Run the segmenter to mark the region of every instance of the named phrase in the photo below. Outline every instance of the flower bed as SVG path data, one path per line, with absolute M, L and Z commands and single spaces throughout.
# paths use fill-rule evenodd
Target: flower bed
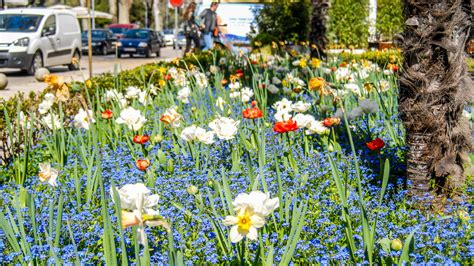
M 115 77 L 110 75 L 81 84 L 65 84 L 52 75 L 47 81 L 50 87 L 29 112 L 21 108 L 6 118 L 16 122 L 6 130 L 20 141 L 22 154 L 14 157 L 0 172 L 3 177 L 0 213 L 0 263 L 120 264 L 221 264 L 228 263 L 283 264 L 391 263 L 416 262 L 469 263 L 473 255 L 471 205 L 462 204 L 447 208 L 443 214 L 419 211 L 406 197 L 404 150 L 404 132 L 397 118 L 396 58 L 387 56 L 388 64 L 379 65 L 367 60 L 331 58 L 327 63 L 293 52 L 278 55 L 260 54 L 234 56 L 209 53 L 164 65 L 152 65 Z

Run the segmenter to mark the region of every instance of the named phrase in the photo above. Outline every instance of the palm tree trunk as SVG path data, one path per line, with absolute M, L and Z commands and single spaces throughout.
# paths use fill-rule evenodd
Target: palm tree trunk
M 109 13 L 113 16 L 112 19 L 112 23 L 117 23 L 117 0 L 109 0 Z
M 312 0 L 312 13 L 310 35 L 310 41 L 312 45 L 311 53 L 312 57 L 323 58 L 326 56 L 324 51 L 327 43 L 326 30 L 327 15 L 330 4 L 329 0 Z
M 124 24 L 129 24 L 130 22 L 130 11 L 133 1 L 134 0 L 119 0 L 119 23 Z
M 400 117 L 406 129 L 407 157 L 407 178 L 411 183 L 409 194 L 418 197 L 423 197 L 428 192 L 433 192 L 447 196 L 451 196 L 461 190 L 464 186 L 467 154 L 471 149 L 472 143 L 468 121 L 462 115 L 464 107 L 473 98 L 473 87 L 470 79 L 466 74 L 466 70 L 464 49 L 471 24 L 471 9 L 470 0 L 405 0 L 406 27 L 403 36 L 403 54 L 404 58 L 403 69 L 400 78 L 399 107 Z

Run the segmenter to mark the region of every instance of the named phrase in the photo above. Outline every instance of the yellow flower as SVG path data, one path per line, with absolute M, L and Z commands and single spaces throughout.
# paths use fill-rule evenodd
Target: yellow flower
M 296 57 L 298 54 L 299 53 L 295 50 L 291 50 L 290 53 L 292 56 Z
M 459 218 L 464 222 L 470 221 L 469 220 L 470 218 L 469 213 L 465 212 L 467 211 L 462 210 L 458 210 L 458 212 L 457 213 Z
M 92 86 L 92 81 L 89 79 L 85 81 L 85 83 L 86 87 L 91 88 Z
M 62 101 L 63 102 L 67 101 L 70 97 L 69 88 L 66 84 L 63 84 L 61 87 L 56 90 L 56 96 L 58 101 Z
M 71 64 L 73 65 L 77 65 L 79 62 L 79 58 L 77 57 L 72 57 Z
M 325 79 L 321 77 L 314 77 L 309 80 L 308 86 L 309 90 L 316 91 L 318 91 L 321 95 L 323 94 L 327 94 L 325 89 L 326 83 Z
M 161 75 L 165 75 L 167 73 L 167 69 L 165 67 L 161 67 L 160 66 L 159 71 Z
M 390 55 L 389 58 L 390 63 L 395 64 L 397 61 L 397 57 L 394 55 Z
M 166 81 L 162 79 L 160 80 L 159 81 L 159 86 L 162 87 L 166 85 Z
M 321 60 L 320 60 L 316 58 L 312 58 L 311 61 L 311 66 L 314 68 L 319 68 L 321 65 Z
M 364 89 L 365 88 L 367 92 L 371 92 L 375 87 L 373 83 L 365 83 L 364 85 Z
M 398 239 L 393 239 L 391 242 L 391 248 L 396 251 L 398 251 L 402 249 L 403 245 L 403 244 L 400 239 L 396 238 Z
M 276 42 L 272 41 L 272 48 L 274 49 L 278 48 L 278 46 Z
M 262 43 L 259 41 L 255 41 L 254 44 L 257 48 L 258 47 L 262 46 Z
M 301 58 L 299 61 L 299 65 L 301 68 L 305 68 L 307 66 L 307 62 L 305 58 Z
M 285 46 L 285 43 L 283 41 L 281 41 L 279 42 L 280 46 L 283 46 L 281 47 Z
M 55 90 L 61 87 L 64 83 L 64 78 L 62 77 L 57 77 L 59 76 L 52 74 L 48 74 L 50 75 L 45 75 L 44 80 L 45 83 L 53 89 L 55 89 Z

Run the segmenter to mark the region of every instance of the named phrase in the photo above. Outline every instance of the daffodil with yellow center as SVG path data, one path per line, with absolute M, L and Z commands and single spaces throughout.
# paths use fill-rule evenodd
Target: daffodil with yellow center
M 239 209 L 237 216 L 227 216 L 224 221 L 223 224 L 227 226 L 232 226 L 230 233 L 230 238 L 231 242 L 236 243 L 241 241 L 245 237 L 251 240 L 258 240 L 258 234 L 257 229 L 263 227 L 265 223 L 265 218 L 262 214 L 254 212 L 253 208 L 250 206 L 246 206 Z
M 301 68 L 305 68 L 307 66 L 307 62 L 305 58 L 301 58 L 299 61 L 299 65 Z
M 319 68 L 321 65 L 321 60 L 320 60 L 316 58 L 312 58 L 311 60 L 311 64 L 312 68 Z

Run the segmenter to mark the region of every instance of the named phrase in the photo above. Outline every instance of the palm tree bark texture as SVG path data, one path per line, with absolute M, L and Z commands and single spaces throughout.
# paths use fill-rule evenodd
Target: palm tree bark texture
M 404 60 L 402 71 L 399 77 L 399 113 L 406 130 L 407 159 L 407 177 L 411 184 L 409 188 L 409 195 L 420 198 L 429 194 L 441 196 L 452 196 L 461 194 L 465 183 L 466 172 L 470 169 L 468 155 L 472 148 L 472 138 L 468 120 L 462 114 L 465 106 L 473 101 L 473 84 L 466 71 L 464 47 L 468 38 L 471 24 L 471 5 L 470 0 L 405 0 L 405 28 L 402 47 Z
M 312 6 L 311 27 L 310 32 L 311 52 L 311 57 L 321 58 L 325 58 L 326 55 L 324 51 L 327 43 L 326 31 L 327 15 L 328 10 L 330 5 L 329 0 L 312 0 Z

